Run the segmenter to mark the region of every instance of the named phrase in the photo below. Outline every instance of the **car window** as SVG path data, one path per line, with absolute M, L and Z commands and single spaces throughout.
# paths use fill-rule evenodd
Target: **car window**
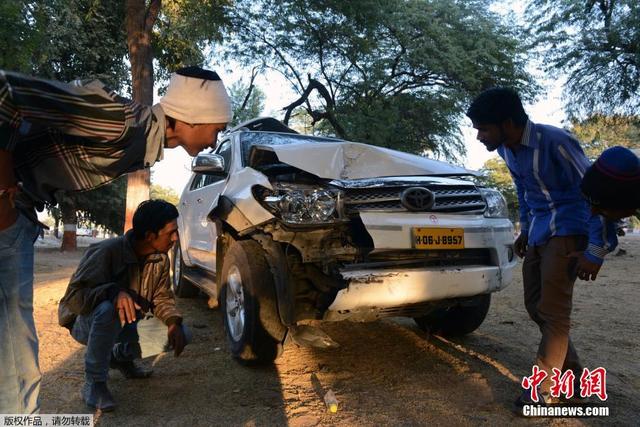
M 249 157 L 251 150 L 251 148 L 257 145 L 284 145 L 296 143 L 308 143 L 331 142 L 341 141 L 333 138 L 311 136 L 295 134 L 283 134 L 268 132 L 243 132 L 241 135 L 241 157 L 243 165 L 247 165 L 249 161 Z
M 204 184 L 206 177 L 206 175 L 197 173 L 199 174 L 195 174 L 190 186 L 190 191 L 197 190 L 195 189 L 201 188 L 206 184 Z
M 230 140 L 226 140 L 220 145 L 216 151 L 216 153 L 224 158 L 225 166 L 225 173 L 228 174 L 231 166 L 232 158 L 232 145 Z

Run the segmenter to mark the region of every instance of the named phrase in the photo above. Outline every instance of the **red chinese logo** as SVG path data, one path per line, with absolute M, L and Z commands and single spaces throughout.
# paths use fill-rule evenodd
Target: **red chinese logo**
M 580 396 L 584 398 L 596 395 L 600 400 L 604 401 L 608 398 L 606 390 L 606 369 L 602 367 L 599 367 L 590 371 L 585 367 L 580 378 Z
M 553 374 L 551 378 L 552 384 L 550 388 L 550 392 L 551 396 L 558 398 L 562 395 L 566 396 L 567 400 L 574 396 L 574 386 L 575 376 L 572 370 L 568 370 L 563 373 L 557 368 L 552 368 Z
M 606 390 L 606 369 L 602 367 L 591 370 L 584 368 L 580 377 L 580 397 L 585 398 L 593 396 L 597 396 L 600 400 L 605 401 L 608 397 Z M 574 389 L 576 377 L 572 370 L 568 370 L 564 372 L 554 367 L 552 370 L 550 393 L 552 397 L 558 398 L 564 396 L 568 399 L 572 398 L 576 392 Z M 531 389 L 530 393 L 532 401 L 539 402 L 539 398 L 538 387 L 548 376 L 547 372 L 534 365 L 532 369 L 532 375 L 527 377 L 523 377 L 521 384 L 524 389 Z
M 529 389 L 531 390 L 530 394 L 532 401 L 537 402 L 539 401 L 538 390 L 539 385 L 541 384 L 548 375 L 544 370 L 540 370 L 538 366 L 534 365 L 532 369 L 532 375 L 529 377 L 524 377 L 521 384 L 524 389 Z

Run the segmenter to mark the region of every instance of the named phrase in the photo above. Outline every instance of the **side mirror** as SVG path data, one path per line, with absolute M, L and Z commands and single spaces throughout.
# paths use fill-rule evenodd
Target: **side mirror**
M 215 154 L 207 153 L 197 155 L 192 161 L 191 168 L 192 172 L 211 175 L 221 175 L 225 174 L 225 162 L 223 157 L 219 155 Z

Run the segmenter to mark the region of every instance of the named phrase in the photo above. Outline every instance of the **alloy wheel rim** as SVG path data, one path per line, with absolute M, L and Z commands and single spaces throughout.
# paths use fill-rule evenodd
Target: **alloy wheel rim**
M 244 331 L 245 319 L 245 312 L 244 295 L 241 276 L 238 267 L 234 265 L 229 270 L 226 282 L 227 286 L 226 291 L 226 313 L 228 329 L 232 339 L 236 342 L 240 340 Z

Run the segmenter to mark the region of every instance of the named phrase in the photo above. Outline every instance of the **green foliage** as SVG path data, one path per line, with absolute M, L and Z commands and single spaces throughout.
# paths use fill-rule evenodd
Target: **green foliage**
M 115 89 L 121 89 L 128 86 L 128 68 L 124 60 L 127 54 L 127 46 L 122 23 L 124 19 L 123 1 L 95 0 L 45 0 L 34 3 L 33 10 L 34 26 L 42 41 L 33 51 L 31 73 L 40 76 L 65 81 L 77 79 L 99 79 Z
M 194 65 L 202 65 L 206 59 L 205 53 L 209 44 L 222 41 L 222 34 L 228 25 L 227 16 L 228 10 L 232 5 L 232 0 L 174 0 L 170 1 L 163 1 L 161 11 L 154 27 L 152 36 L 153 54 L 158 66 L 155 70 L 157 80 L 168 79 L 170 73 L 179 68 Z
M 39 34 L 33 26 L 31 20 L 33 9 L 33 3 L 25 0 L 16 0 L 14 1 L 0 1 L 0 68 L 6 69 L 6 68 L 21 72 L 27 72 L 31 71 L 31 56 L 36 47 L 39 43 Z
M 367 0 L 265 0 L 259 1 L 239 0 L 232 14 L 233 30 L 226 38 L 227 55 L 249 66 L 264 66 L 282 73 L 301 97 L 301 104 L 322 132 L 369 143 L 419 153 L 429 151 L 438 156 L 453 159 L 464 150 L 458 129 L 460 114 L 473 96 L 483 89 L 495 85 L 512 85 L 527 97 L 538 89 L 525 69 L 524 52 L 513 29 L 501 24 L 497 16 L 488 12 L 486 1 L 437 0 L 401 0 L 397 1 Z
M 631 149 L 640 148 L 640 116 L 632 116 L 612 115 L 608 116 L 598 114 L 581 121 L 575 120 L 571 121 L 571 130 L 582 143 L 582 146 L 586 154 L 590 159 L 594 160 L 606 149 L 613 146 L 623 146 Z
M 529 31 L 533 36 L 533 44 L 539 48 L 548 70 L 558 75 L 566 74 L 568 78 L 565 88 L 566 106 L 571 114 L 583 117 L 596 113 L 637 113 L 640 101 L 640 4 L 637 0 L 531 0 L 526 14 L 530 19 Z
M 150 199 L 162 199 L 175 205 L 176 207 L 179 203 L 180 196 L 172 189 L 160 186 L 161 185 L 152 184 L 150 187 Z
M 519 204 L 516 189 L 513 180 L 505 162 L 499 158 L 491 158 L 485 162 L 480 171 L 482 175 L 480 180 L 485 186 L 499 190 L 506 199 L 509 209 L 511 220 L 514 222 L 518 221 L 519 215 L 518 210 Z
M 236 82 L 229 87 L 228 90 L 231 101 L 233 114 L 233 118 L 231 122 L 231 126 L 234 126 L 245 121 L 258 117 L 259 117 L 264 109 L 265 95 L 263 91 L 259 87 L 255 86 L 252 87 L 241 82 Z M 252 90 L 251 91 L 247 100 L 248 90 Z
M 74 193 L 70 196 L 74 199 L 79 224 L 87 226 L 91 224 L 99 225 L 112 232 L 120 235 L 124 230 L 125 195 L 126 185 L 126 176 L 121 176 L 110 183 L 89 191 Z

